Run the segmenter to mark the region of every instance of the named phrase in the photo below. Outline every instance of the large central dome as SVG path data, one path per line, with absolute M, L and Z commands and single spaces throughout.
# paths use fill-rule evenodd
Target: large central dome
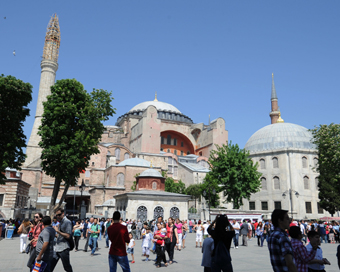
M 315 145 L 311 143 L 312 135 L 306 128 L 295 124 L 289 123 L 276 123 L 264 127 L 259 130 L 252 135 L 245 145 L 245 149 L 251 153 L 265 151 L 269 151 L 288 148 L 289 149 L 316 149 Z
M 156 101 L 145 101 L 147 102 L 143 102 L 133 107 L 129 112 L 139 111 L 143 111 L 149 106 L 154 106 L 159 111 L 168 111 L 177 113 L 181 113 L 176 107 L 170 104 L 164 102 Z

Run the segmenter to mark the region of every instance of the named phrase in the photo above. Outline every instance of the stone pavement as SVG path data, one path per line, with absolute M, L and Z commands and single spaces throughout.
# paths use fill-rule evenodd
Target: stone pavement
M 253 271 L 267 272 L 272 271 L 269 259 L 269 253 L 267 247 L 258 247 L 255 238 L 248 242 L 248 247 L 241 246 L 237 249 L 231 248 L 231 254 L 233 262 L 234 271 Z M 105 241 L 102 239 L 99 243 L 99 251 L 97 251 L 95 256 L 91 257 L 89 252 L 86 253 L 82 251 L 85 244 L 84 240 L 80 240 L 80 251 L 77 252 L 71 251 L 71 262 L 74 272 L 97 271 L 109 271 L 108 260 L 108 250 L 105 246 Z M 175 271 L 203 271 L 203 267 L 200 266 L 202 254 L 200 248 L 195 248 L 195 234 L 193 233 L 187 236 L 185 249 L 181 251 L 175 251 L 175 263 L 166 268 L 163 265 L 162 270 L 166 269 Z M 29 271 L 26 265 L 28 255 L 19 253 L 19 237 L 14 237 L 13 240 L 0 240 L 0 272 L 15 271 Z M 141 240 L 136 240 L 135 259 L 136 263 L 130 265 L 132 271 L 144 272 L 159 271 L 154 265 L 152 261 L 147 262 L 141 261 L 145 258 L 141 256 Z M 339 271 L 337 264 L 336 251 L 338 244 L 322 244 L 323 254 L 331 263 L 331 266 L 326 266 L 326 272 L 332 272 Z M 64 271 L 60 260 L 54 271 L 59 272 Z M 151 254 L 151 259 L 155 259 L 155 255 Z M 122 271 L 118 265 L 118 271 Z

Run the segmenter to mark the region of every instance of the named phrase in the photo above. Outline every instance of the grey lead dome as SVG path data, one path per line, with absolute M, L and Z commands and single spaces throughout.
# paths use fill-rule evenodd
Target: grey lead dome
M 158 111 L 168 111 L 172 112 L 181 113 L 176 107 L 168 103 L 163 102 L 159 101 L 145 101 L 147 102 L 143 102 L 133 107 L 129 112 L 140 111 L 144 111 L 149 105 L 155 106 Z
M 311 143 L 312 135 L 306 128 L 295 124 L 289 123 L 276 123 L 264 127 L 259 130 L 252 135 L 247 142 L 244 148 L 251 153 L 265 151 L 269 151 L 283 149 L 302 149 L 315 150 L 316 146 Z

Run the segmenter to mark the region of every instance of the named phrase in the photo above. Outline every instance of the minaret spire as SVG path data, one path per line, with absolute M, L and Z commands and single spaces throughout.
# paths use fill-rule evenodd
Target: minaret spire
M 275 124 L 279 118 L 278 97 L 277 99 L 277 97 L 274 80 L 274 75 L 272 72 L 272 78 L 271 95 L 271 113 L 270 111 L 271 124 Z
M 43 104 L 47 99 L 47 96 L 51 94 L 50 88 L 55 82 L 56 72 L 58 68 L 58 61 L 60 42 L 60 34 L 59 21 L 57 15 L 53 14 L 48 24 L 45 38 L 45 42 L 43 52 L 43 58 L 41 62 L 41 76 L 40 81 L 38 98 L 34 123 L 27 147 L 26 152 L 26 160 L 24 164 L 25 167 L 31 167 L 35 168 L 40 167 L 41 148 L 38 145 L 41 139 L 41 138 L 38 134 L 38 130 L 41 123 L 42 116 L 44 111 Z
M 157 92 L 155 92 L 155 97 L 154 101 L 158 101 L 157 98 Z

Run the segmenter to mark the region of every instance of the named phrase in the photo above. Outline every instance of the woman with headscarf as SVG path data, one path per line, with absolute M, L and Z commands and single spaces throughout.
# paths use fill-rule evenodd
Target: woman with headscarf
M 208 232 L 214 240 L 214 249 L 212 253 L 211 270 L 213 272 L 221 272 L 219 271 L 228 272 L 233 272 L 233 268 L 231 263 L 230 250 L 231 242 L 234 236 L 235 236 L 235 232 L 228 219 L 227 215 L 218 215 L 208 228 Z

